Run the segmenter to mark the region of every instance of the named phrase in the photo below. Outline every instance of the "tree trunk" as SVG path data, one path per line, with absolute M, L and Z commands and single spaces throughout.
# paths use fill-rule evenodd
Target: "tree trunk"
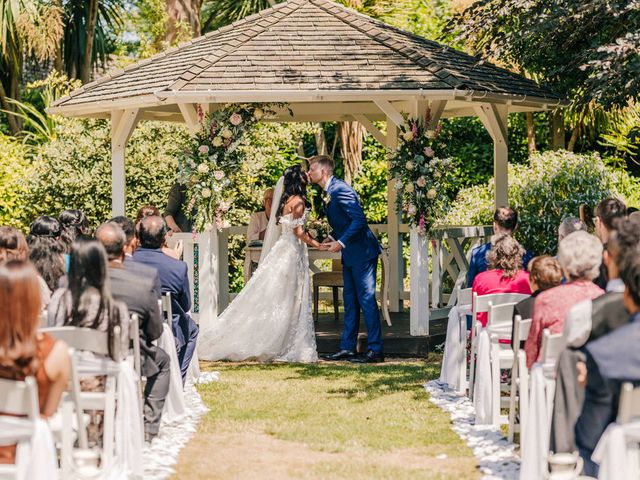
M 527 139 L 528 147 L 528 153 L 532 154 L 536 152 L 536 144 L 535 129 L 533 112 L 527 112 L 526 115 Z
M 321 122 L 319 128 L 315 133 L 315 137 L 316 149 L 318 155 L 327 155 L 328 151 L 326 137 Z
M 202 0 L 166 0 L 166 8 L 168 16 L 168 21 L 165 39 L 169 45 L 173 45 L 176 41 L 180 24 L 185 24 L 189 26 L 191 31 L 192 37 L 200 36 L 201 30 L 200 19 L 200 15 L 202 4 Z
M 577 122 L 572 131 L 572 134 L 570 138 L 567 150 L 572 152 L 575 150 L 575 146 L 577 142 L 584 118 L 586 112 L 586 108 L 583 108 L 579 114 Z
M 6 91 L 1 81 L 0 84 L 0 106 L 2 109 L 10 112 L 15 111 L 14 106 L 10 104 L 7 100 L 7 96 Z M 10 114 L 5 114 L 9 125 L 10 130 L 12 135 L 17 135 L 21 131 L 21 127 L 18 121 L 18 117 Z
M 341 152 L 344 163 L 344 179 L 346 183 L 350 184 L 360 169 L 362 158 L 363 136 L 363 127 L 357 122 L 339 122 L 339 132 L 341 144 Z
M 562 110 L 558 109 L 550 114 L 551 138 L 551 143 L 552 149 L 556 150 L 565 148 L 565 141 L 564 118 L 564 114 Z
M 85 45 L 84 54 L 81 60 L 81 64 L 79 69 L 80 79 L 83 84 L 89 83 L 91 79 L 92 66 L 93 64 L 92 59 L 95 34 L 98 12 L 99 0 L 90 0 L 87 6 L 88 10 Z

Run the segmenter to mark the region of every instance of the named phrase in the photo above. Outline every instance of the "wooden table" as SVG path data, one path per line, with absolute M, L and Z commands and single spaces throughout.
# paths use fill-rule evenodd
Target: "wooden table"
M 341 259 L 341 253 L 332 253 L 328 251 L 324 250 L 320 250 L 315 248 L 309 247 L 308 250 L 309 263 L 310 269 L 313 273 L 317 273 L 321 271 L 319 267 L 315 265 L 316 261 L 329 259 L 333 260 L 337 259 Z M 252 247 L 246 247 L 245 250 L 249 255 L 253 252 L 261 253 L 262 248 L 261 246 L 256 246 Z

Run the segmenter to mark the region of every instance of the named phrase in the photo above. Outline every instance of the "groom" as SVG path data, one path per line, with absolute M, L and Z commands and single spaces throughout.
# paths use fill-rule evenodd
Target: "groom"
M 334 164 L 329 156 L 318 155 L 310 158 L 309 178 L 326 192 L 327 200 L 325 211 L 334 236 L 320 247 L 333 253 L 341 252 L 343 265 L 343 299 L 345 311 L 344 325 L 339 352 L 323 357 L 329 360 L 347 360 L 357 363 L 375 363 L 384 361 L 380 317 L 377 302 L 375 297 L 377 261 L 382 250 L 380 244 L 368 227 L 364 214 L 356 193 L 347 183 L 333 176 Z M 368 349 L 366 355 L 358 357 L 355 353 L 360 320 L 361 308 L 364 314 L 368 337 Z

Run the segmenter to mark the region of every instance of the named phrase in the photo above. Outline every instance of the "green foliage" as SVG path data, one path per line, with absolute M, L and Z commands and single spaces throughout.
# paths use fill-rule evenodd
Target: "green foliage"
M 0 134 L 0 176 L 1 180 L 0 185 L 0 225 L 9 225 L 21 228 L 29 222 L 28 206 L 22 201 L 27 191 L 23 180 L 30 177 L 32 173 L 32 167 L 26 156 L 25 146 L 19 141 L 11 137 Z
M 38 147 L 33 165 L 34 171 L 32 176 L 24 180 L 26 192 L 21 206 L 32 210 L 29 221 L 39 214 L 56 214 L 66 208 L 76 208 L 84 211 L 92 225 L 97 225 L 110 217 L 111 207 L 111 148 L 109 123 L 102 120 L 80 120 L 60 119 L 57 138 Z M 186 145 L 187 133 L 183 127 L 168 123 L 142 122 L 134 132 L 128 144 L 125 171 L 126 177 L 127 215 L 134 217 L 139 207 L 145 204 L 153 204 L 162 209 L 166 204 L 168 191 L 175 180 L 177 172 L 177 152 Z
M 602 135 L 602 144 L 609 146 L 614 148 L 616 153 L 622 155 L 627 159 L 632 161 L 639 162 L 638 156 L 640 155 L 640 103 L 631 102 L 625 108 L 613 110 L 608 116 L 608 132 Z
M 597 154 L 575 154 L 565 151 L 554 151 L 531 156 L 529 165 L 509 165 L 509 204 L 519 212 L 520 225 L 515 235 L 527 248 L 537 253 L 554 253 L 557 248 L 557 228 L 561 220 L 567 216 L 578 216 L 580 204 L 594 205 L 605 198 L 621 194 L 618 188 L 624 186 L 625 178 L 606 166 Z M 443 223 L 454 225 L 475 225 L 491 223 L 494 206 L 493 201 L 494 191 L 493 179 L 486 184 L 470 187 L 460 192 L 450 212 L 445 218 Z M 626 186 L 626 193 L 637 192 L 638 187 Z
M 361 172 L 353 180 L 353 187 L 360 197 L 363 209 L 368 222 L 376 224 L 382 223 L 386 223 L 387 217 L 387 195 L 388 161 L 386 148 L 371 136 L 367 135 L 364 140 L 363 145 L 363 159 L 361 165 Z
M 574 96 L 574 101 L 584 106 L 594 100 L 606 105 L 625 105 L 629 97 L 636 98 L 640 93 L 640 80 L 637 74 L 640 63 L 640 10 L 636 2 L 612 2 L 597 0 L 558 0 L 551 2 L 547 0 L 478 0 L 460 14 L 456 15 L 452 24 L 459 31 L 458 40 L 468 42 L 473 49 L 513 67 L 517 71 L 525 71 L 564 94 Z

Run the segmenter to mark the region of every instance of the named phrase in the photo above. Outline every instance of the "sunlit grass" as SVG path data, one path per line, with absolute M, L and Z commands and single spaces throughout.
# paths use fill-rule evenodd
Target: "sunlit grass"
M 273 462 L 278 462 L 278 455 L 299 451 L 304 454 L 299 463 L 295 456 L 283 477 L 302 478 L 474 478 L 478 476 L 471 452 L 451 429 L 448 415 L 430 403 L 422 385 L 438 373 L 439 364 L 420 361 L 405 361 L 372 366 L 324 363 L 313 365 L 279 364 L 235 364 L 227 363 L 203 364 L 203 368 L 221 371 L 221 381 L 200 387 L 201 397 L 210 410 L 202 419 L 198 433 L 181 455 L 177 477 L 216 478 L 245 478 L 242 461 L 231 471 L 226 465 L 218 474 L 215 466 L 209 465 L 205 442 L 217 441 L 226 436 L 235 441 L 250 442 L 253 437 L 258 443 L 266 441 Z M 233 458 L 234 448 L 231 444 L 225 457 L 231 464 L 240 460 Z M 272 478 L 266 464 L 263 478 Z M 246 452 L 247 444 L 241 447 Z

